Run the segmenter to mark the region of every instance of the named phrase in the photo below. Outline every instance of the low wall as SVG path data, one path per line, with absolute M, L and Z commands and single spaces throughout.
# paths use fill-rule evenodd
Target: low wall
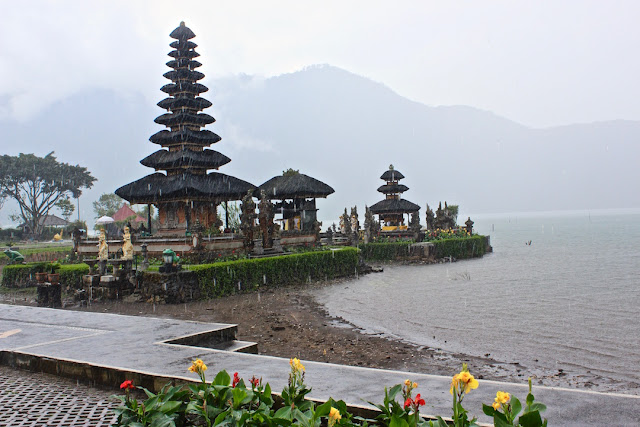
M 181 255 L 193 251 L 193 241 L 191 237 L 172 237 L 162 238 L 146 237 L 144 238 L 137 238 L 132 242 L 134 249 L 134 253 L 140 255 L 142 250 L 141 245 L 146 243 L 149 256 L 154 257 L 160 257 L 164 249 L 171 249 L 175 252 Z M 238 234 L 225 234 L 220 236 L 208 237 L 202 237 L 201 243 L 205 251 L 221 253 L 229 253 L 236 251 L 243 250 L 243 237 Z M 280 244 L 284 247 L 291 246 L 309 246 L 315 244 L 316 240 L 315 234 L 302 234 L 298 233 L 292 234 L 283 233 L 280 240 Z M 78 242 L 78 254 L 87 257 L 96 257 L 98 253 L 98 239 L 83 239 Z M 109 248 L 109 253 L 114 253 L 122 248 L 122 240 L 111 239 L 107 241 Z

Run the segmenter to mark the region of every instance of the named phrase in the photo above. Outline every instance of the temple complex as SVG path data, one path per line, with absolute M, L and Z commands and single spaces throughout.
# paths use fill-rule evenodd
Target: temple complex
M 405 223 L 404 215 L 407 215 L 407 223 L 409 223 L 409 215 L 417 212 L 421 207 L 411 202 L 401 198 L 402 193 L 410 188 L 398 182 L 405 177 L 390 164 L 390 168 L 379 177 L 387 183 L 379 187 L 377 191 L 385 194 L 385 199 L 378 202 L 370 207 L 371 212 L 379 216 L 379 220 L 382 225 L 382 231 L 403 231 L 409 229 Z
M 156 118 L 155 122 L 168 128 L 152 135 L 149 141 L 163 147 L 140 161 L 142 165 L 153 168 L 156 172 L 117 189 L 115 193 L 132 204 L 153 204 L 158 208 L 159 220 L 159 235 L 183 235 L 197 224 L 205 229 L 222 224 L 217 217 L 217 205 L 232 200 L 240 200 L 249 191 L 253 191 L 255 186 L 243 180 L 217 172 L 218 168 L 232 161 L 228 157 L 207 147 L 220 141 L 222 137 L 202 127 L 215 122 L 215 118 L 201 111 L 211 106 L 211 102 L 198 96 L 209 89 L 197 81 L 204 79 L 204 74 L 195 70 L 203 64 L 193 59 L 200 55 L 194 50 L 197 46 L 192 40 L 196 35 L 182 22 L 169 36 L 176 40 L 169 45 L 174 49 L 168 55 L 173 59 L 166 63 L 172 70 L 163 75 L 172 82 L 160 89 L 170 96 L 156 104 L 168 112 Z

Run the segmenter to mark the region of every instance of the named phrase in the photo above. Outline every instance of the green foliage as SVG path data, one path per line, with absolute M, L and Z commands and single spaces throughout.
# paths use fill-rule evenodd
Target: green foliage
M 70 218 L 75 209 L 75 205 L 72 203 L 68 197 L 64 198 L 60 198 L 54 205 L 60 210 L 61 214 L 66 221 L 69 221 Z
M 3 268 L 2 277 L 2 286 L 13 288 L 20 288 L 28 286 L 33 286 L 36 282 L 35 273 L 50 272 L 53 270 L 60 274 L 60 282 L 63 286 L 73 288 L 79 288 L 82 283 L 82 276 L 88 274 L 91 268 L 86 264 L 73 264 L 61 265 L 57 263 L 40 262 L 27 264 L 9 265 Z
M 97 218 L 104 216 L 111 216 L 115 214 L 122 206 L 126 202 L 121 198 L 113 193 L 104 193 L 97 200 L 93 202 L 93 208 Z
M 453 238 L 434 241 L 432 242 L 435 246 L 435 254 L 436 258 L 443 258 L 452 257 L 458 259 L 463 259 L 483 256 L 486 251 L 486 240 L 484 236 L 478 235 L 474 235 L 461 238 Z
M 218 297 L 254 289 L 261 286 L 272 286 L 295 285 L 314 280 L 324 280 L 353 275 L 358 265 L 358 250 L 354 248 L 342 248 L 344 249 L 301 253 L 274 257 L 223 262 L 191 266 L 190 270 L 196 272 L 203 295 L 209 297 Z
M 13 199 L 17 202 L 20 210 L 19 216 L 28 226 L 32 234 L 39 235 L 42 229 L 42 220 L 56 204 L 60 200 L 70 196 L 76 198 L 80 196 L 83 188 L 91 188 L 95 179 L 84 167 L 58 162 L 52 152 L 42 158 L 31 154 L 20 154 L 16 156 L 3 155 L 0 159 L 0 196 Z
M 364 260 L 377 261 L 391 261 L 409 257 L 410 247 L 412 242 L 387 242 L 385 243 L 372 243 L 361 245 L 360 246 Z

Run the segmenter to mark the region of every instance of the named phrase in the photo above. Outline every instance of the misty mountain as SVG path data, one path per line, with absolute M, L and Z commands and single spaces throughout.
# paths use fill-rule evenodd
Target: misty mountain
M 207 127 L 224 138 L 212 147 L 233 159 L 220 170 L 258 185 L 290 167 L 326 182 L 337 191 L 327 199 L 319 201 L 320 217 L 327 225 L 338 218 L 344 207 L 357 205 L 360 211 L 384 197 L 375 191 L 383 182 L 378 178 L 392 164 L 406 176 L 402 183 L 410 187 L 403 197 L 420 205 L 422 222 L 425 204 L 436 205 L 441 200 L 460 205 L 462 211 L 473 213 L 640 207 L 640 195 L 630 187 L 640 181 L 639 157 L 640 121 L 617 121 L 572 125 L 542 129 L 529 128 L 489 112 L 465 106 L 432 107 L 404 98 L 382 84 L 332 66 L 313 66 L 297 72 L 266 79 L 244 75 L 203 82 L 211 90 L 202 95 L 214 103 L 207 111 L 218 120 Z M 55 150 L 59 160 L 88 167 L 100 181 L 80 199 L 83 217 L 93 218 L 90 202 L 101 195 L 153 171 L 139 164 L 139 160 L 157 149 L 147 138 L 161 128 L 152 121 L 164 111 L 154 105 L 165 95 L 158 90 L 155 102 L 140 96 L 97 90 L 73 95 L 25 123 L 2 120 L 3 151 L 12 154 L 31 152 L 42 155 Z

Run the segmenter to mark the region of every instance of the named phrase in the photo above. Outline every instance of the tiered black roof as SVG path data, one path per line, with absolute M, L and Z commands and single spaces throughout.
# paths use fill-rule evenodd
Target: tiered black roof
M 199 96 L 209 89 L 198 81 L 204 78 L 204 74 L 194 70 L 203 64 L 192 59 L 200 55 L 194 50 L 198 44 L 189 41 L 196 36 L 182 21 L 180 25 L 169 35 L 176 40 L 169 45 L 175 49 L 168 54 L 173 59 L 166 63 L 172 70 L 163 75 L 172 82 L 160 88 L 170 96 L 157 104 L 168 112 L 156 118 L 155 122 L 169 128 L 156 133 L 150 137 L 150 141 L 165 148 L 148 156 L 141 161 L 143 165 L 167 172 L 152 174 L 119 188 L 115 193 L 132 203 L 153 203 L 178 199 L 185 200 L 234 200 L 242 198 L 248 191 L 256 188 L 251 183 L 226 175 L 207 171 L 231 162 L 228 157 L 216 151 L 204 148 L 220 141 L 221 137 L 213 132 L 201 128 L 216 121 L 213 117 L 200 111 L 211 106 L 211 102 Z
M 398 183 L 405 176 L 399 171 L 395 169 L 391 164 L 389 169 L 382 174 L 380 178 L 386 181 L 386 184 L 379 187 L 377 191 L 387 195 L 386 199 L 376 203 L 370 207 L 372 214 L 397 214 L 417 212 L 421 207 L 411 202 L 400 198 L 401 194 L 409 189 L 407 186 Z

